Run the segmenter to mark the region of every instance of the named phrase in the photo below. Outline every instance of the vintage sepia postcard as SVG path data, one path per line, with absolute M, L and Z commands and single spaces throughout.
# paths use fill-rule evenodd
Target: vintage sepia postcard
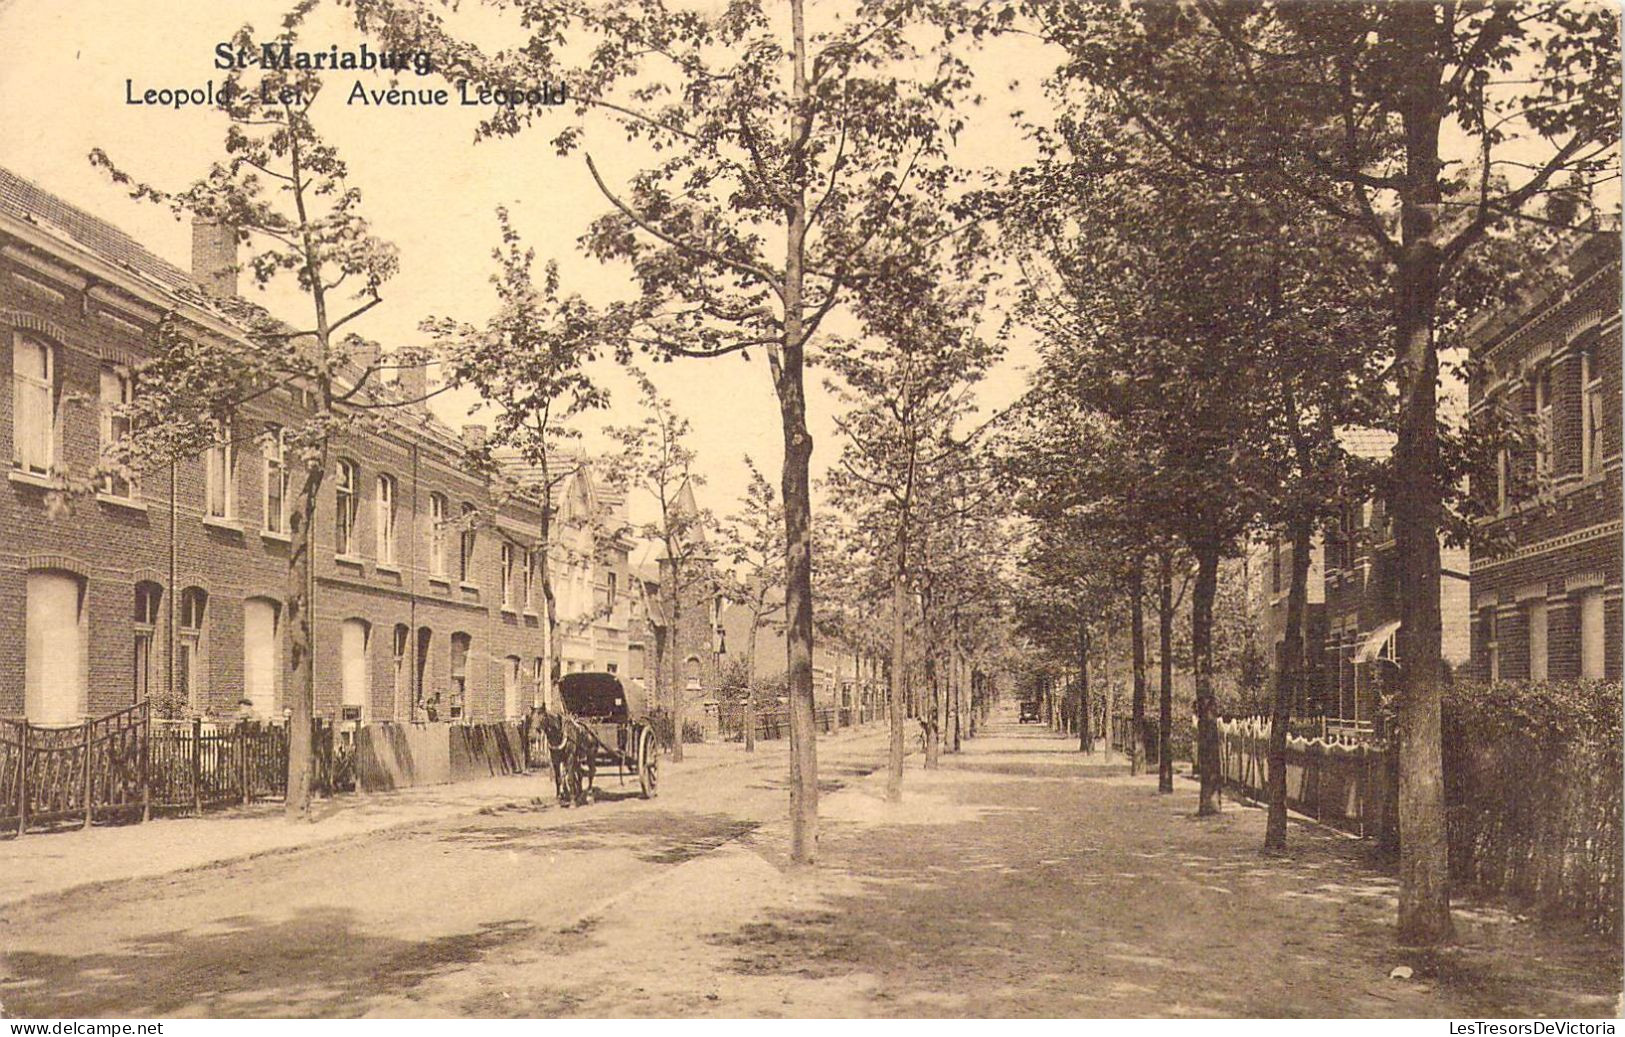
M 1381 1017 L 1428 1034 L 1613 1034 L 1623 997 L 1620 6 L 1563 0 L 0 0 L 0 1022 L 13 1034 L 176 1034 L 221 1020 L 669 1020 L 1104 1019 L 1161 1030 Z

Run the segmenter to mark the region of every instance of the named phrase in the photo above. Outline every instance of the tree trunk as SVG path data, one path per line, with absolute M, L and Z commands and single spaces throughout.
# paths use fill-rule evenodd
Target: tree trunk
M 1170 793 L 1174 792 L 1173 775 L 1172 718 L 1173 652 L 1173 622 L 1172 559 L 1169 553 L 1164 552 L 1160 558 L 1159 593 L 1159 793 Z
M 1267 853 L 1283 853 L 1286 849 L 1287 791 L 1286 741 L 1293 699 L 1300 694 L 1305 664 L 1304 660 L 1307 583 L 1311 545 L 1311 524 L 1306 518 L 1293 522 L 1290 533 L 1292 555 L 1282 664 L 1277 675 L 1268 750 L 1268 810 L 1264 848 Z
M 939 669 L 936 652 L 930 644 L 934 640 L 931 625 L 928 621 L 923 624 L 924 642 L 922 657 L 924 686 L 929 697 L 923 705 L 922 718 L 925 722 L 925 753 L 924 768 L 930 771 L 937 768 L 940 749 L 939 713 L 941 696 L 939 685 Z
M 1401 254 L 1394 273 L 1396 371 L 1399 384 L 1398 436 L 1393 461 L 1398 478 L 1393 489 L 1395 550 L 1401 623 L 1397 643 L 1401 672 L 1397 722 L 1400 855 L 1398 934 L 1401 944 L 1432 945 L 1452 938 L 1441 738 L 1440 551 L 1438 533 L 1442 507 L 1436 408 L 1437 355 L 1432 329 L 1440 290 L 1441 252 L 1436 240 L 1440 187 L 1440 69 L 1431 45 L 1414 48 L 1428 56 L 1409 70 L 1415 84 L 1401 113 L 1407 154 L 1406 187 L 1400 191 Z M 1421 5 L 1405 14 L 1418 34 L 1436 31 L 1432 8 Z
M 284 815 L 288 821 L 304 821 L 310 818 L 314 774 L 312 727 L 314 708 L 314 673 L 315 631 L 314 592 L 315 516 L 328 453 L 324 442 L 317 457 L 306 463 L 292 522 L 288 572 L 286 620 L 289 644 L 284 699 L 288 712 L 288 753 Z
M 671 692 L 669 705 L 673 734 L 671 758 L 674 763 L 683 761 L 684 757 L 682 732 L 684 699 L 686 690 L 683 672 L 683 660 L 681 640 L 682 569 L 672 549 L 668 546 L 669 571 L 671 575 L 670 608 L 669 612 L 671 632 L 668 659 Z
M 1132 775 L 1140 775 L 1145 768 L 1146 723 L 1146 700 L 1147 686 L 1143 591 L 1144 577 L 1144 557 L 1135 559 L 1130 578 L 1130 605 L 1132 672 L 1131 735 L 1129 750 Z
M 786 574 L 787 674 L 790 720 L 791 856 L 793 863 L 808 864 L 815 862 L 818 832 L 817 803 L 818 796 L 812 656 L 813 646 L 812 553 L 810 507 L 810 461 L 813 441 L 806 427 L 804 376 L 803 264 L 807 214 L 803 158 L 799 153 L 792 157 L 791 188 L 788 210 L 784 291 L 783 350 L 775 383 L 780 404 L 784 444 L 782 491 L 786 526 L 787 570 Z M 808 136 L 806 46 L 803 0 L 791 0 L 792 44 L 792 81 L 791 140 L 804 141 Z
M 1077 716 L 1078 724 L 1079 750 L 1083 753 L 1093 753 L 1093 740 L 1090 719 L 1088 660 L 1089 648 L 1089 633 L 1087 623 L 1080 623 L 1078 634 L 1079 659 Z
M 755 689 L 755 667 L 754 662 L 761 611 L 761 599 L 758 599 L 758 609 L 752 616 L 752 625 L 747 638 L 745 681 L 744 725 L 744 748 L 746 752 L 755 752 L 755 738 L 754 729 L 756 722 Z
M 1114 698 L 1113 681 L 1111 628 L 1109 624 L 1104 628 L 1103 675 L 1104 682 L 1102 708 L 1102 729 L 1104 752 L 1104 762 L 1108 764 L 1112 763 L 1112 745 Z
M 552 711 L 557 704 L 554 691 L 561 676 L 561 646 L 550 557 L 553 496 L 549 466 L 545 457 L 541 466 L 542 476 L 542 514 L 539 525 L 539 540 L 537 551 L 543 607 L 542 623 L 543 635 L 543 679 L 545 683 L 540 690 L 543 711 Z
M 888 675 L 889 681 L 887 710 L 889 723 L 889 743 L 886 800 L 893 803 L 901 801 L 905 740 L 902 676 L 906 665 L 904 611 L 906 600 L 906 588 L 902 572 L 894 572 L 892 583 L 892 648 L 891 663 Z
M 1195 705 L 1197 717 L 1197 760 L 1200 785 L 1199 817 L 1220 813 L 1221 785 L 1217 702 L 1213 686 L 1212 663 L 1212 608 L 1216 592 L 1219 551 L 1215 544 L 1200 543 L 1192 546 L 1198 566 L 1192 602 L 1192 647 L 1195 676 Z

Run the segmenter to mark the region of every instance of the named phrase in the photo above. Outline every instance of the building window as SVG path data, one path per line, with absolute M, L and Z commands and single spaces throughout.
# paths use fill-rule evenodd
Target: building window
M 513 603 L 512 593 L 513 589 L 513 573 L 515 549 L 511 544 L 503 543 L 500 548 L 499 563 L 500 600 L 503 608 L 511 608 Z
M 135 585 L 133 625 L 134 643 L 132 666 L 132 698 L 134 702 L 141 702 L 149 697 L 152 689 L 153 669 L 153 653 L 162 592 L 162 588 L 156 583 L 144 581 Z
M 474 584 L 474 562 L 476 543 L 476 535 L 474 527 L 475 513 L 476 509 L 473 505 L 464 503 L 461 510 L 461 521 L 459 579 L 463 584 Z
M 1603 448 L 1605 439 L 1604 426 L 1604 401 L 1602 375 L 1597 349 L 1594 345 L 1581 353 L 1582 389 L 1582 474 L 1589 478 L 1602 472 Z
M 532 609 L 534 604 L 535 562 L 535 551 L 527 550 L 522 554 L 523 596 L 523 607 L 528 611 Z
M 1510 451 L 1506 447 L 1502 447 L 1497 450 L 1496 461 L 1496 508 L 1498 514 L 1505 514 L 1508 510 L 1511 501 L 1510 482 L 1512 467 Z
M 420 627 L 417 633 L 414 685 L 417 705 L 423 709 L 428 720 L 432 721 L 437 720 L 440 706 L 438 692 L 430 688 L 429 681 L 430 672 L 429 662 L 433 638 L 432 628 Z
M 380 473 L 377 484 L 376 514 L 377 528 L 377 563 L 383 565 L 396 565 L 396 526 L 398 511 L 398 485 L 395 477 Z
M 532 705 L 542 705 L 546 700 L 546 693 L 547 676 L 544 658 L 539 656 L 533 659 L 532 673 L 533 695 Z
M 1549 486 L 1553 470 L 1553 439 L 1551 369 L 1550 364 L 1542 363 L 1531 375 L 1535 422 L 1535 464 L 1536 492 L 1543 490 Z
M 263 445 L 264 463 L 263 526 L 265 531 L 280 534 L 288 533 L 287 510 L 287 495 L 289 478 L 286 466 L 285 436 L 283 428 L 273 426 L 267 430 Z
M 268 598 L 250 598 L 244 602 L 243 625 L 244 666 L 243 697 L 255 717 L 269 717 L 275 714 L 276 707 L 276 681 L 279 640 L 278 632 L 279 604 Z
M 29 571 L 26 582 L 25 655 L 25 716 L 33 724 L 64 725 L 78 722 L 84 712 L 86 656 L 84 580 L 73 573 L 56 570 Z
M 520 657 L 512 655 L 505 658 L 503 668 L 505 718 L 514 719 L 519 717 L 523 709 L 520 686 L 520 680 L 522 661 Z
M 353 461 L 340 460 L 338 464 L 336 488 L 335 535 L 335 553 L 340 556 L 353 556 L 356 548 L 355 540 L 358 506 L 359 468 Z
M 393 716 L 397 719 L 405 719 L 407 715 L 402 708 L 410 701 L 408 658 L 410 635 L 410 628 L 404 624 L 396 624 L 393 629 L 392 648 L 392 671 Z
M 1528 604 L 1526 611 L 1526 620 L 1528 632 L 1529 679 L 1533 681 L 1545 681 L 1548 676 L 1548 613 L 1546 601 L 1533 601 Z
M 689 687 L 698 687 L 700 680 L 700 661 L 697 656 L 689 655 L 685 661 L 685 678 Z
M 1501 679 L 1500 668 L 1500 654 L 1498 640 L 1497 606 L 1491 605 L 1481 611 L 1481 627 L 1485 644 L 1486 656 L 1486 669 L 1487 679 L 1492 683 L 1497 682 Z
M 467 675 L 468 657 L 471 645 L 471 637 L 466 633 L 458 632 L 451 635 L 450 666 L 450 700 L 448 704 L 448 715 L 452 720 L 464 716 L 467 698 Z
M 448 520 L 448 502 L 446 497 L 439 493 L 431 493 L 429 500 L 430 521 L 429 534 L 429 571 L 432 576 L 445 576 L 446 524 Z
M 629 664 L 628 675 L 630 679 L 642 679 L 646 672 L 646 650 L 643 644 L 633 644 L 628 647 L 628 660 Z
M 221 422 L 219 428 L 220 440 L 210 447 L 206 455 L 206 479 L 207 513 L 210 517 L 229 520 L 235 516 L 236 501 L 235 486 L 235 445 L 233 441 L 233 423 L 228 419 Z
M 1605 612 L 1601 588 L 1594 588 L 1583 592 L 1579 599 L 1580 676 L 1584 679 L 1603 679 L 1605 675 Z
M 131 418 L 119 409 L 133 403 L 134 379 L 126 369 L 117 367 L 102 367 L 100 384 L 101 408 L 101 448 L 104 461 L 117 465 L 127 471 L 127 459 L 111 457 L 118 445 L 128 440 L 131 428 Z M 110 470 L 104 475 L 102 490 L 110 495 L 123 498 L 134 498 L 138 491 L 136 481 L 118 470 Z
M 53 466 L 55 437 L 54 378 L 54 350 L 47 342 L 17 332 L 13 339 L 13 373 L 14 395 L 13 427 L 14 465 L 24 471 L 42 474 L 50 472 Z
M 181 704 L 194 711 L 200 708 L 207 694 L 206 675 L 202 660 L 204 624 L 208 594 L 196 586 L 183 590 L 179 603 L 176 669 L 177 692 Z
M 365 721 L 370 695 L 370 673 L 368 665 L 368 648 L 370 640 L 370 624 L 360 618 L 352 618 L 342 621 L 340 633 L 341 721 Z
M 608 609 L 613 610 L 617 602 L 618 590 L 618 585 L 617 574 L 613 572 L 606 572 L 607 604 Z

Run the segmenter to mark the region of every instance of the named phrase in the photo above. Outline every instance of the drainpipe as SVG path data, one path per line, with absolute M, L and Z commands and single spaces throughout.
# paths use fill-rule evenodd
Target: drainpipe
M 177 635 L 178 556 L 177 527 L 178 505 L 177 497 L 178 479 L 178 462 L 172 459 L 169 466 L 168 588 L 167 599 L 167 646 L 166 659 L 168 702 L 175 702 L 177 673 L 176 669 Z

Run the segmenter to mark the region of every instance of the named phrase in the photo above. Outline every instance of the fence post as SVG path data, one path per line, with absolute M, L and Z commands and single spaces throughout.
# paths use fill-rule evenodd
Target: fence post
M 29 746 L 29 724 L 26 718 L 20 723 L 19 732 L 18 782 L 17 800 L 18 832 L 19 837 L 25 833 L 28 800 L 27 793 L 27 765 Z
M 82 786 L 85 812 L 83 827 L 87 829 L 92 826 L 93 816 L 93 796 L 94 792 L 92 748 L 93 742 L 93 722 L 88 719 L 83 724 L 83 782 Z
M 247 806 L 251 802 L 249 755 L 248 720 L 239 720 L 236 733 L 238 745 L 240 787 L 242 795 L 242 805 Z
M 142 823 L 150 821 L 150 784 L 151 780 L 150 761 L 152 738 L 152 721 L 149 704 L 143 702 L 143 718 L 141 722 L 141 736 L 139 758 L 139 765 L 142 801 Z
M 203 802 L 201 786 L 202 763 L 201 758 L 202 736 L 202 722 L 200 717 L 194 717 L 192 725 L 192 781 L 194 793 L 194 810 L 196 815 L 201 816 L 203 809 Z

